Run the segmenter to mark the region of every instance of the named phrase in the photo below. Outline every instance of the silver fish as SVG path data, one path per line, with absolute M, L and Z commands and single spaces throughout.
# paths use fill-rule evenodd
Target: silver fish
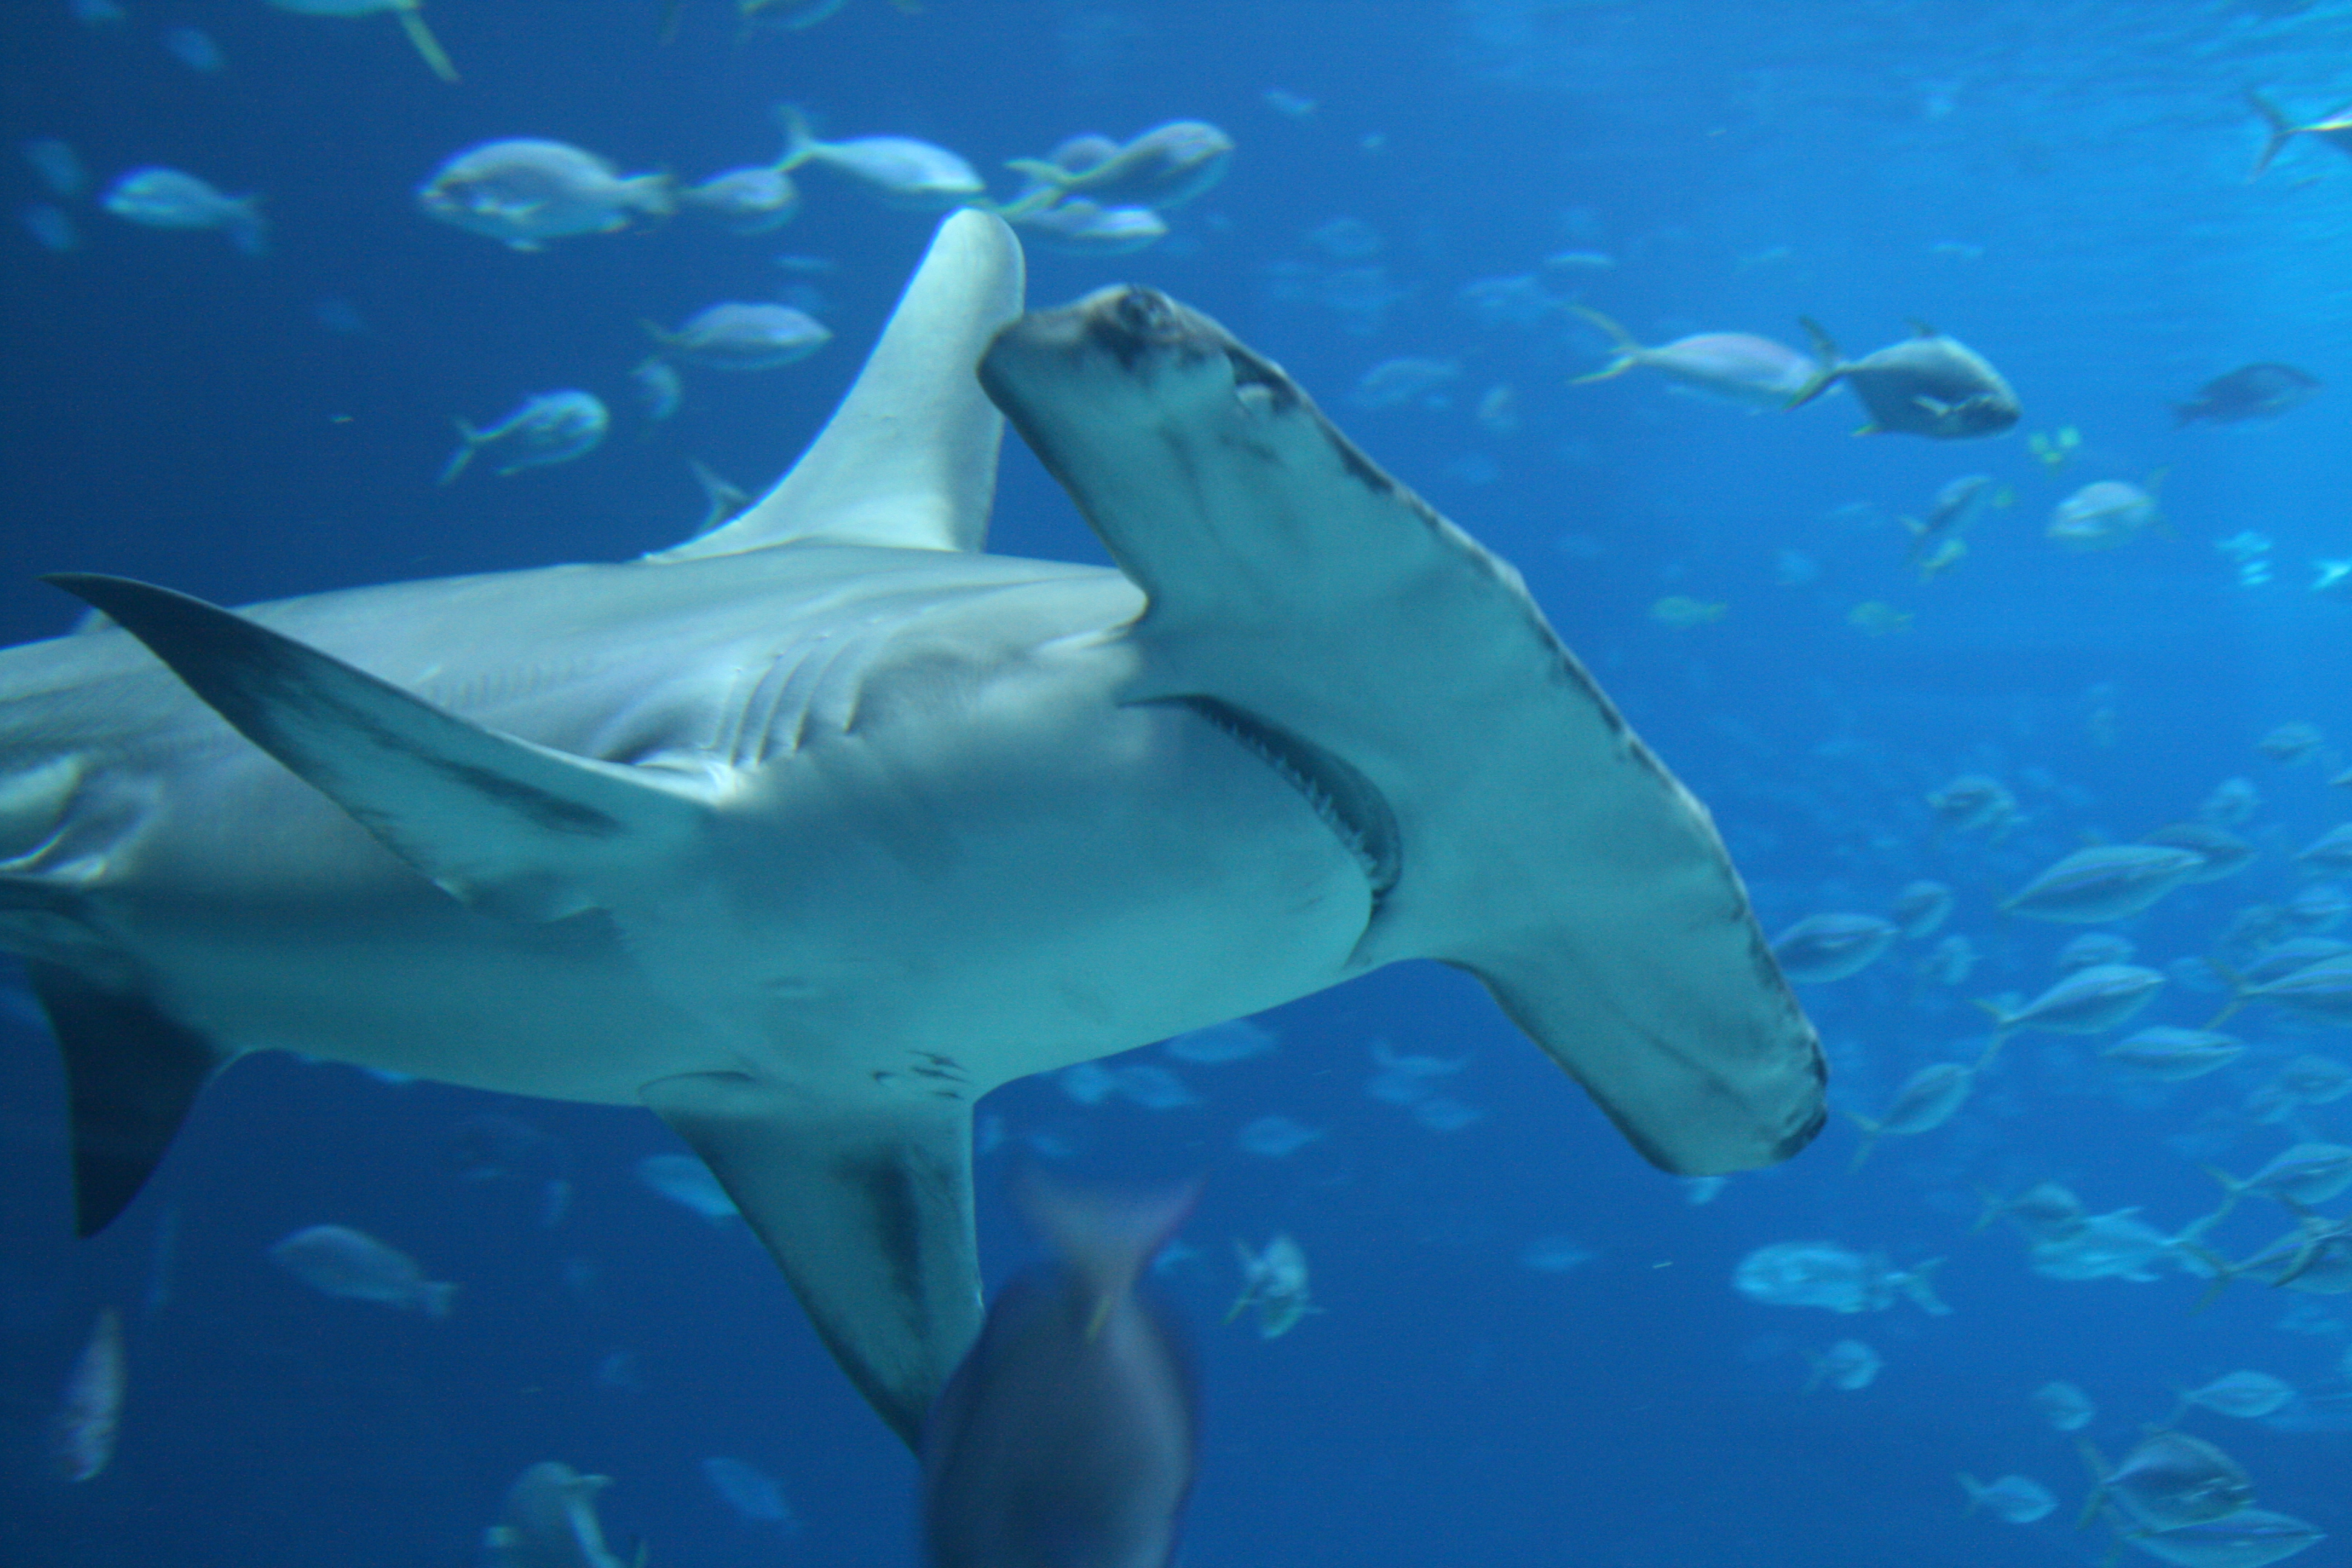
M 1136 1294 L 1138 1277 L 1189 1214 L 1195 1188 L 1150 1201 L 1119 1202 L 1031 1184 L 1022 1194 L 1033 1222 L 1052 1238 L 1058 1261 L 1017 1276 L 992 1302 L 978 1340 L 945 1386 L 923 1429 L 922 1537 L 930 1568 L 1061 1568 L 1067 1563 L 1160 1568 L 1169 1562 L 1196 1462 L 1196 1399 L 1185 1346 L 1172 1320 Z
M 1813 1372 L 1803 1391 L 1810 1393 L 1823 1384 L 1841 1391 L 1856 1392 L 1871 1384 L 1884 1366 L 1883 1359 L 1874 1348 L 1863 1342 L 1849 1339 L 1837 1342 L 1818 1356 L 1808 1356 Z
M 2167 978 L 2162 973 L 2129 964 L 2096 964 L 2064 976 L 2035 998 L 2012 1012 L 1987 1000 L 1978 1004 L 1994 1017 L 1996 1042 L 2021 1029 L 2078 1034 L 2102 1033 L 2126 1020 L 2146 1005 Z
M 1864 1138 L 1849 1165 L 1849 1172 L 1860 1168 L 1880 1138 L 1889 1135 L 1916 1135 L 1940 1127 L 1963 1105 L 1972 1091 L 1978 1070 L 1989 1059 L 1989 1056 L 1974 1063 L 1940 1062 L 1920 1068 L 1903 1084 L 1883 1119 L 1874 1120 L 1852 1111 L 1844 1112 L 1863 1131 Z
M 1934 1259 L 1905 1271 L 1893 1268 L 1883 1254 L 1863 1254 L 1829 1242 L 1790 1242 L 1759 1247 L 1748 1254 L 1735 1270 L 1733 1284 L 1740 1293 L 1765 1304 L 1819 1307 L 1841 1313 L 1885 1310 L 1901 1295 L 1933 1315 L 1947 1315 L 1950 1310 L 1935 1293 L 1928 1279 L 1943 1259 Z
M 1139 206 L 1107 207 L 1090 199 L 1075 198 L 1044 209 L 1015 216 L 1012 219 L 1038 247 L 1067 255 L 1095 257 L 1127 255 L 1146 248 L 1169 234 L 1168 225 L 1151 208 Z
M 1822 983 L 1848 977 L 1871 963 L 1901 934 L 1898 926 L 1874 915 L 1831 913 L 1804 918 L 1784 931 L 1770 942 L 1771 951 L 1785 977 L 1792 983 Z
M 2129 939 L 2113 932 L 2095 931 L 2084 933 L 2069 941 L 2055 956 L 2055 966 L 2063 974 L 2099 964 L 2128 963 L 2137 954 L 2137 944 Z
M 2056 1431 L 2066 1432 L 2080 1430 L 2095 1419 L 2096 1406 L 2077 1385 L 2064 1382 L 2052 1382 L 2038 1388 L 2027 1401 Z
M 416 1260 L 364 1233 L 341 1226 L 320 1225 L 294 1232 L 268 1247 L 269 1257 L 302 1282 L 325 1294 L 349 1300 L 366 1300 L 395 1308 L 419 1310 L 435 1319 L 447 1318 L 460 1286 L 427 1279 Z
M 2133 1207 L 2090 1218 L 2063 1237 L 2036 1241 L 2029 1249 L 2029 1267 L 2042 1277 L 2076 1282 L 2106 1278 L 2149 1283 L 2159 1277 L 2152 1271 L 2159 1263 L 2200 1277 L 2218 1270 L 2196 1250 L 2195 1244 L 2212 1216 L 2186 1227 L 2179 1236 L 2169 1236 L 2136 1217 L 2140 1210 Z
M 724 171 L 675 193 L 679 207 L 707 216 L 735 234 L 751 235 L 768 233 L 785 225 L 797 214 L 801 202 L 800 190 L 780 164 L 748 166 Z
M 629 1568 L 606 1548 L 593 1506 L 597 1495 L 613 1483 L 604 1476 L 581 1475 L 559 1461 L 543 1461 L 528 1467 L 509 1488 L 499 1521 L 486 1531 L 481 1554 L 482 1568 Z
M 1939 929 L 1950 913 L 1956 897 L 1948 884 L 1932 880 L 1920 880 L 1906 885 L 1895 897 L 1890 913 L 1906 939 L 1921 940 Z
M 2236 1038 L 2207 1030 L 2157 1026 L 2140 1029 L 2120 1041 L 2101 1049 L 2100 1058 L 2135 1075 L 2161 1081 L 2187 1081 L 2229 1065 L 2243 1055 L 2247 1047 Z
M 2188 874 L 2189 882 L 2208 882 L 2226 879 L 2247 868 L 2258 853 L 2254 845 L 2210 821 L 2190 821 L 2169 825 L 2144 836 L 2142 842 L 2186 850 L 2200 857 L 2205 864 Z
M 2228 1195 L 2223 1206 L 2224 1213 L 2247 1193 L 2274 1197 L 2293 1207 L 2326 1203 L 2352 1186 L 2352 1146 L 2308 1141 L 2295 1144 L 2271 1160 L 2251 1176 L 2241 1179 L 2210 1166 L 2205 1168 L 2224 1188 Z
M 540 251 L 550 239 L 620 230 L 638 216 L 667 216 L 676 207 L 667 175 L 656 173 L 625 177 L 605 159 L 570 144 L 538 139 L 509 139 L 480 144 L 447 159 L 417 193 L 418 203 L 428 216 L 524 251 Z
M 1637 368 L 1654 370 L 1685 391 L 1754 408 L 1779 409 L 1813 383 L 1821 368 L 1813 359 L 1767 338 L 1738 332 L 1699 333 L 1656 347 L 1643 346 L 1614 320 L 1580 305 L 1572 310 L 1608 336 L 1614 347 L 1612 361 L 1601 370 L 1574 378 L 1572 385 L 1612 379 Z
M 2021 1475 L 2005 1475 L 1987 1484 L 1963 1472 L 1958 1479 L 1969 1496 L 1970 1512 L 1980 1508 L 2004 1521 L 2019 1525 L 2034 1522 L 2053 1511 L 2057 1505 L 2055 1498 L 2041 1484 Z
M 1244 1288 L 1225 1316 L 1229 1324 L 1246 1310 L 1255 1310 L 1260 1337 L 1271 1340 L 1286 1333 L 1306 1316 L 1322 1310 L 1311 1302 L 1307 1262 L 1302 1248 L 1288 1236 L 1277 1234 L 1261 1250 L 1254 1252 L 1240 1241 L 1235 1244 L 1244 1275 Z
M 942 212 L 971 202 L 984 194 L 985 184 L 964 159 L 936 145 L 909 138 L 880 136 L 829 143 L 814 137 L 802 110 L 784 105 L 778 111 L 787 134 L 787 149 L 779 168 L 786 174 L 813 163 L 853 181 L 887 205 L 919 212 Z
M 2074 852 L 2050 867 L 2000 906 L 2005 912 L 2052 921 L 2093 924 L 2121 919 L 2144 910 L 2172 889 L 2189 879 L 2205 863 L 2200 855 L 2169 845 L 2104 845 Z
M 49 1432 L 49 1453 L 58 1475 L 70 1483 L 94 1479 L 107 1468 L 113 1456 L 127 1384 L 127 1363 L 119 1313 L 111 1306 L 100 1311 L 87 1344 L 72 1367 Z
M 2324 1531 L 2303 1521 L 2262 1509 L 2243 1508 L 2221 1518 L 2160 1531 L 2144 1530 L 2123 1531 L 2121 1538 L 2153 1556 L 2183 1568 L 2263 1568 L 2294 1555 L 2326 1538 Z
M 728 302 L 709 306 L 688 320 L 674 334 L 647 322 L 647 329 L 671 354 L 707 368 L 742 371 L 779 368 L 806 358 L 832 340 L 831 331 L 803 311 L 782 304 Z
M 496 474 L 504 477 L 532 468 L 558 464 L 582 457 L 600 446 L 610 426 L 609 411 L 593 394 L 573 389 L 531 395 L 504 419 L 479 430 L 461 420 L 456 421 L 462 443 L 445 466 L 437 482 L 446 485 L 457 479 L 478 454 L 488 453 Z
M 100 205 L 112 216 L 149 227 L 173 229 L 221 229 L 246 255 L 259 256 L 267 249 L 266 225 L 258 211 L 259 196 L 249 195 L 231 198 L 200 178 L 174 169 L 151 166 L 135 169 L 118 177 L 100 198 Z
M 2086 1439 L 2076 1441 L 2096 1480 L 2081 1519 L 2086 1524 L 2104 1505 L 2113 1504 L 2138 1524 L 2155 1530 L 2168 1530 L 2222 1518 L 2252 1503 L 2252 1483 L 2237 1462 L 2210 1443 L 2178 1431 L 2158 1431 L 2139 1441 L 2112 1470 Z
M 1997 781 L 1981 774 L 1958 775 L 1927 797 L 1929 807 L 1944 826 L 1958 833 L 1988 826 L 1997 835 L 2015 818 L 2018 806 L 2013 794 Z
M 2221 1375 L 2201 1385 L 2180 1393 L 2181 1405 L 2172 1419 L 2192 1405 L 2240 1419 L 2255 1419 L 2274 1413 L 2296 1396 L 2293 1385 L 2267 1373 L 2242 1370 Z
M 1801 320 L 1822 365 L 1787 404 L 1793 408 L 1815 399 L 1841 380 L 1849 383 L 1871 416 L 1857 434 L 1906 433 L 1937 438 L 1969 438 L 1995 436 L 2017 425 L 2022 410 L 2014 391 L 1989 362 L 1957 341 L 1916 321 L 1913 338 L 1848 363 L 1821 324 L 1807 318 Z
M 1217 126 L 1196 121 L 1179 121 L 1154 127 L 1122 146 L 1098 137 L 1080 138 L 1059 148 L 1052 160 L 1014 159 L 1007 166 L 1027 178 L 1046 202 L 1064 195 L 1087 198 L 1107 208 L 1165 209 L 1192 199 L 1223 178 L 1235 145 Z M 1018 199 L 1005 216 L 1016 216 L 1024 201 L 1039 200 L 1036 195 Z

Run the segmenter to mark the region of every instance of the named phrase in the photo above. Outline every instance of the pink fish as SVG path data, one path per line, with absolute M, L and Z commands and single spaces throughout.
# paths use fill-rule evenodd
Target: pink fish
M 119 1314 L 110 1306 L 100 1312 L 89 1342 L 68 1378 L 51 1432 L 51 1453 L 58 1473 L 69 1482 L 90 1481 L 107 1468 L 114 1453 L 120 1415 L 126 1386 L 126 1362 Z
M 1599 312 L 1579 306 L 1575 312 L 1610 336 L 1616 355 L 1605 369 L 1573 380 L 1572 385 L 1610 379 L 1638 367 L 1654 369 L 1689 390 L 1753 407 L 1780 409 L 1811 384 L 1822 368 L 1811 357 L 1761 336 L 1732 332 L 1693 334 L 1659 347 L 1642 346 L 1622 325 Z

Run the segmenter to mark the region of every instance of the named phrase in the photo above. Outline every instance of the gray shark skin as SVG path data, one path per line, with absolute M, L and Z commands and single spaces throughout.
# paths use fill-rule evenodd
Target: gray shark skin
M 1514 574 L 1357 454 L 1286 379 L 1203 319 L 1140 289 L 1023 318 L 1019 247 L 999 219 L 971 211 L 948 219 L 853 391 L 776 489 L 722 528 L 646 560 L 364 588 L 230 611 L 118 578 L 58 578 L 114 623 L 0 653 L 0 947 L 22 955 L 65 1055 L 81 1228 L 99 1229 L 133 1198 L 205 1081 L 242 1054 L 276 1048 L 511 1093 L 652 1108 L 704 1157 L 777 1260 L 838 1363 L 907 1440 L 982 1324 L 971 1205 L 971 1106 L 991 1087 L 1287 1002 L 1400 958 L 1465 966 L 1657 1164 L 1714 1173 L 1786 1158 L 1822 1124 L 1822 1061 L 1704 811 L 1643 748 L 1546 624 Z M 982 554 L 1003 424 L 993 396 L 1071 491 L 1121 570 Z

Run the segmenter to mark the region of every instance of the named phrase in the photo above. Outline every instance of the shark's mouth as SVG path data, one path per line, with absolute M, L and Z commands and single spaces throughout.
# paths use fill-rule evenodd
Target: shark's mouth
M 1401 847 L 1393 811 L 1377 787 L 1359 770 L 1322 748 L 1237 707 L 1212 697 L 1195 695 L 1165 700 L 1193 711 L 1265 763 L 1297 793 L 1359 863 L 1376 903 L 1394 886 L 1401 873 Z

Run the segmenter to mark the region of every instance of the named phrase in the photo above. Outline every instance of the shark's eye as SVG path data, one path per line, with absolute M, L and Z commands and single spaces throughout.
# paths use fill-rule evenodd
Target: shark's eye
M 1177 335 L 1178 328 L 1174 308 L 1167 298 L 1154 290 L 1130 288 L 1116 303 L 1114 310 L 1118 325 L 1139 338 L 1166 340 Z

